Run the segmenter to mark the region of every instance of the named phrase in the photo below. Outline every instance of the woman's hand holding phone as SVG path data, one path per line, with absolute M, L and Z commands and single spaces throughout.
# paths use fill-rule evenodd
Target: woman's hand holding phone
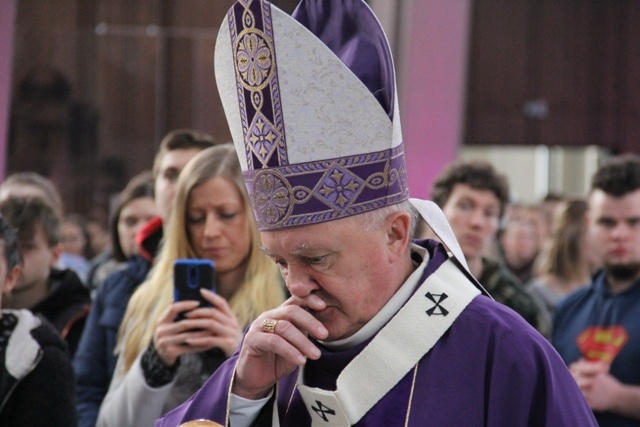
M 154 334 L 154 344 L 157 352 L 165 365 L 173 366 L 182 354 L 207 351 L 213 348 L 220 348 L 228 357 L 235 352 L 242 339 L 242 330 L 235 315 L 224 298 L 206 289 L 200 289 L 201 297 L 213 306 L 200 306 L 200 301 L 190 300 L 174 302 L 163 315 Z M 183 319 L 176 320 L 179 313 L 183 313 Z

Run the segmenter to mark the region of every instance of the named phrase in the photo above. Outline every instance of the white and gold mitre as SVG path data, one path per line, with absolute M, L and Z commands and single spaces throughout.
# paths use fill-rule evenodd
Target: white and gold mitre
M 260 230 L 271 230 L 323 222 L 358 214 L 401 202 L 409 198 L 392 57 L 385 34 L 371 9 L 361 0 L 303 0 L 291 17 L 264 0 L 238 0 L 229 11 L 218 35 L 215 53 L 215 73 L 217 84 Z

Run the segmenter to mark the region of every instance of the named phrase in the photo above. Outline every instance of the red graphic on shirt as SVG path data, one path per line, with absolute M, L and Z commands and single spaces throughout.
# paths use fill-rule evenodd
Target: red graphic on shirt
M 595 326 L 585 329 L 577 338 L 577 344 L 584 357 L 588 360 L 593 361 L 602 361 L 610 364 L 628 341 L 628 332 L 621 326 Z

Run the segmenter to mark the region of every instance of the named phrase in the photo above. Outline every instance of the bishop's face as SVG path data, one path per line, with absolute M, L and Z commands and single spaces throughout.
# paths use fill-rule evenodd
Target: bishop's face
M 354 334 L 376 314 L 392 296 L 396 289 L 392 287 L 387 233 L 384 228 L 372 231 L 364 230 L 357 216 L 323 223 L 261 233 L 264 250 L 278 265 L 290 292 L 303 306 L 306 299 L 313 295 L 322 299 L 327 307 L 320 311 L 309 310 L 329 331 L 328 341 L 346 338 Z

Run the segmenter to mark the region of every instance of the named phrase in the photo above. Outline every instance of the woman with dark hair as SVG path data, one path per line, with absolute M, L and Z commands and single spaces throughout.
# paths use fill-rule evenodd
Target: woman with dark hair
M 90 242 L 90 236 L 87 227 L 87 222 L 80 214 L 68 214 L 63 219 L 61 223 L 61 239 L 62 251 L 59 263 L 63 267 L 73 269 L 85 285 L 87 281 L 91 267 L 90 260 L 93 254 Z
M 136 235 L 149 220 L 157 215 L 157 211 L 154 199 L 154 186 L 153 177 L 150 171 L 145 171 L 132 178 L 118 197 L 117 204 L 111 218 L 110 225 L 110 236 L 111 244 L 109 250 L 101 255 L 92 262 L 92 267 L 87 284 L 94 291 L 106 278 L 112 272 L 123 266 L 132 255 L 138 254 L 138 247 L 136 243 Z

